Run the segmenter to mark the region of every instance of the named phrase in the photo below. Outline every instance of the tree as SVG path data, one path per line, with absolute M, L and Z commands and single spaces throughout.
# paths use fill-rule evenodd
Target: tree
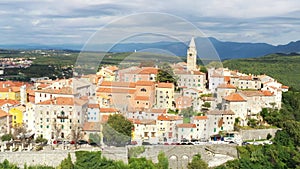
M 15 139 L 19 139 L 22 141 L 20 142 L 25 142 L 26 138 L 26 134 L 28 133 L 27 129 L 25 128 L 23 124 L 19 125 L 17 127 L 13 128 L 13 138 Z
M 42 137 L 44 136 L 40 135 L 36 138 L 35 142 L 38 143 L 43 143 L 47 142 L 47 139 L 46 139 Z
M 168 169 L 169 165 L 168 158 L 166 157 L 164 152 L 160 152 L 158 155 L 158 162 L 156 166 L 157 166 L 157 169 Z
M 71 131 L 71 137 L 73 142 L 74 140 L 75 149 L 77 149 L 77 144 L 78 140 L 82 138 L 83 136 L 82 132 L 82 128 L 77 125 L 78 124 L 73 123 L 71 127 L 72 128 Z
M 253 119 L 252 118 L 248 120 L 247 125 L 254 128 L 255 127 L 257 126 L 258 122 L 258 120 L 254 119 Z
M 133 124 L 123 116 L 119 114 L 110 115 L 106 125 L 105 123 L 103 126 L 103 140 L 105 144 L 110 145 L 119 146 L 123 146 L 127 144 L 130 142 L 131 134 L 133 126 Z
M 128 136 L 131 136 L 131 134 L 133 126 L 132 122 L 125 118 L 123 115 L 119 114 L 114 114 L 116 115 L 110 115 L 108 119 L 107 124 L 111 126 L 114 129 L 121 134 Z
M 174 83 L 175 86 L 177 86 L 177 81 L 178 77 L 174 74 L 172 67 L 167 63 L 165 63 L 161 65 L 157 75 L 156 80 L 158 82 L 165 82 Z
M 204 102 L 203 107 L 210 108 L 211 107 L 211 103 L 209 102 Z
M 74 164 L 72 162 L 70 153 L 68 153 L 68 157 L 63 160 L 58 167 L 58 169 L 74 169 Z
M 12 139 L 13 135 L 11 134 L 3 134 L 5 135 L 1 136 L 1 140 L 4 141 L 10 141 Z
M 188 164 L 187 168 L 190 169 L 208 169 L 208 164 L 204 161 L 201 159 L 201 155 L 200 154 L 196 154 L 198 155 L 193 156 L 193 158 L 191 162 L 189 163 Z
M 144 157 L 142 158 L 133 158 L 129 159 L 129 168 L 132 169 L 154 169 L 156 168 L 154 163 L 150 160 L 148 160 Z

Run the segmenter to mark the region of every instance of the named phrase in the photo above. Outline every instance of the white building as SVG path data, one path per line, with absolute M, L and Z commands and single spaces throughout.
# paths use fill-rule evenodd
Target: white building
M 217 134 L 219 134 L 220 131 L 224 132 L 233 131 L 234 129 L 235 115 L 233 111 L 229 110 L 211 110 L 207 112 L 208 121 L 208 125 L 207 129 L 208 131 L 208 135 L 211 136 Z
M 99 104 L 88 104 L 87 115 L 87 121 L 90 122 L 100 122 L 100 108 Z
M 177 124 L 177 139 L 178 141 L 185 140 L 189 140 L 189 141 L 193 139 L 196 139 L 197 137 L 197 132 L 196 125 L 194 124 L 188 123 L 185 123 L 181 124 Z
M 87 105 L 87 100 L 83 100 L 75 98 L 63 97 L 58 97 L 51 100 L 44 101 L 36 104 L 36 110 L 35 123 L 36 135 L 43 135 L 44 138 L 49 139 L 57 139 L 57 137 L 61 139 L 66 139 L 71 140 L 71 132 L 74 127 L 83 127 L 83 124 L 86 119 Z
M 206 116 L 193 116 L 192 120 L 191 118 L 191 123 L 195 124 L 196 126 L 196 133 L 195 138 L 201 141 L 205 141 L 209 139 L 208 131 L 207 129 L 208 121 L 208 117 Z

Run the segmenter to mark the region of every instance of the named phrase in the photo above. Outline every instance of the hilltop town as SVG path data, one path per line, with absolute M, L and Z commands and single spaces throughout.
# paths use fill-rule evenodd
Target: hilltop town
M 69 143 L 80 140 L 89 142 L 91 135 L 96 134 L 101 138 L 98 144 L 104 147 L 102 127 L 113 114 L 120 114 L 133 123 L 133 127 L 131 133 L 130 144 L 146 145 L 153 144 L 176 144 L 185 143 L 224 141 L 223 135 L 233 138 L 237 127 L 252 127 L 256 125 L 269 126 L 262 119 L 260 113 L 264 108 L 281 109 L 282 93 L 287 92 L 289 87 L 283 85 L 273 78 L 267 75 L 260 75 L 244 74 L 236 70 L 230 70 L 226 68 L 207 68 L 207 72 L 201 72 L 200 67 L 196 64 L 197 56 L 197 51 L 194 39 L 192 39 L 187 50 L 187 62 L 181 62 L 164 65 L 173 72 L 166 72 L 174 77 L 170 80 L 159 81 L 159 77 L 166 71 L 156 65 L 149 67 L 136 66 L 123 68 L 113 65 L 102 66 L 96 74 L 89 74 L 66 79 L 35 78 L 31 83 L 12 81 L 0 81 L 0 120 L 2 136 L 11 133 L 16 137 L 36 138 L 40 137 L 46 140 L 49 145 L 58 144 L 61 140 Z M 233 142 L 237 143 L 243 138 L 234 138 Z M 0 151 L 6 151 L 2 147 Z

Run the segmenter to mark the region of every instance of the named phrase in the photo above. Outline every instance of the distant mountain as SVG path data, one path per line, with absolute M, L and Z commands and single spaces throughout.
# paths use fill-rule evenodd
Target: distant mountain
M 221 41 L 211 37 L 205 38 L 199 37 L 195 39 L 197 47 L 199 57 L 203 58 L 207 57 L 208 58 L 214 57 L 218 54 L 221 59 L 224 60 L 239 58 L 246 58 L 263 56 L 268 54 L 275 53 L 300 53 L 300 41 L 292 42 L 284 45 L 280 45 L 276 46 L 265 43 L 253 43 L 231 42 L 227 42 Z M 142 51 L 150 49 L 157 49 L 179 56 L 186 56 L 187 46 L 189 42 L 156 42 L 154 43 L 122 43 L 114 45 L 110 50 L 110 52 L 127 52 Z M 84 45 L 74 44 L 50 45 L 43 45 L 30 44 L 26 45 L 0 45 L 0 48 L 11 49 L 60 49 L 81 50 Z M 88 50 L 100 51 L 108 48 L 112 44 L 106 44 L 102 45 L 89 46 Z
M 221 59 L 223 60 L 239 58 L 244 58 L 257 57 L 273 53 L 296 53 L 300 52 L 300 41 L 294 42 L 284 45 L 280 45 L 276 46 L 265 43 L 252 43 L 230 42 L 226 42 L 220 41 L 214 38 L 210 37 L 211 38 L 197 38 L 195 39 L 197 47 L 199 57 L 205 57 L 205 55 L 210 55 L 213 47 L 216 51 Z M 188 42 L 183 43 L 177 42 L 159 42 L 155 43 L 137 43 L 119 44 L 115 46 L 110 50 L 113 52 L 128 52 L 136 50 L 141 50 L 151 48 L 166 50 L 171 52 L 178 56 L 186 56 L 186 53 Z M 210 51 L 206 49 L 211 48 Z

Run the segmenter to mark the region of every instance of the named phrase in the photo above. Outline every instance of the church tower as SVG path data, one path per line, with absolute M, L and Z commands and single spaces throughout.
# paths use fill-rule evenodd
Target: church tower
M 197 58 L 197 53 L 196 46 L 193 36 L 192 38 L 189 45 L 187 52 L 187 69 L 188 71 L 197 70 L 197 66 L 196 62 Z

